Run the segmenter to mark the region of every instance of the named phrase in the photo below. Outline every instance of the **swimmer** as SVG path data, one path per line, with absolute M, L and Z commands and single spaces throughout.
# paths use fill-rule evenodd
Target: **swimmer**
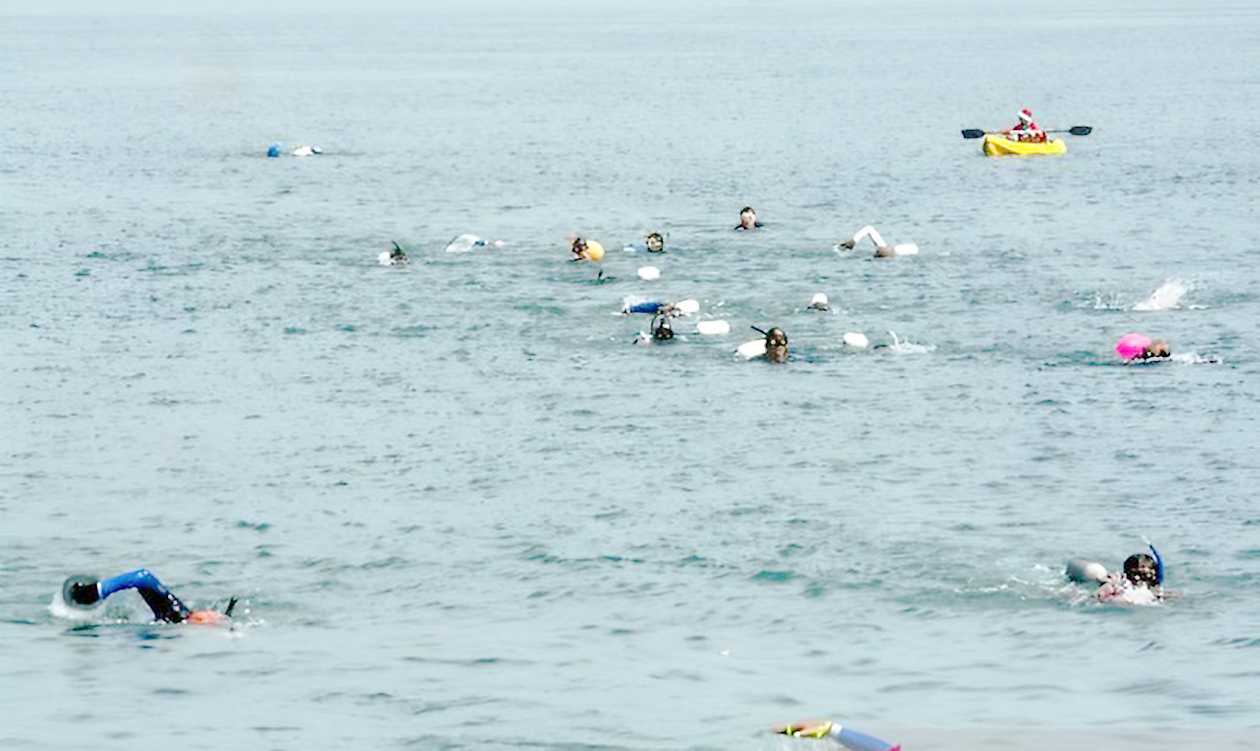
M 757 216 L 756 211 L 751 207 L 747 206 L 740 210 L 739 219 L 739 224 L 733 229 L 737 231 L 750 231 L 763 226 L 761 222 L 757 221 Z
M 396 241 L 391 241 L 393 248 L 389 251 L 388 260 L 389 265 L 399 266 L 408 264 L 409 260 L 406 253 Z
M 1101 602 L 1115 602 L 1129 604 L 1152 604 L 1166 599 L 1163 587 L 1165 570 L 1162 558 L 1153 545 L 1147 545 L 1151 554 L 1139 553 L 1130 556 L 1124 561 L 1122 571 L 1108 573 L 1102 564 L 1078 559 L 1068 560 L 1065 573 L 1070 580 L 1080 583 L 1095 582 L 1100 584 L 1093 597 Z
M 1171 351 L 1167 342 L 1161 339 L 1152 340 L 1144 335 L 1136 333 L 1130 333 L 1120 338 L 1115 346 L 1115 350 L 1120 357 L 1127 361 L 1144 361 L 1154 359 L 1165 359 L 1171 357 Z
M 787 361 L 788 357 L 788 339 L 785 332 L 776 327 L 772 327 L 769 331 L 765 332 L 765 356 L 768 361 L 774 363 L 783 363 Z
M 818 311 L 830 311 L 829 301 L 825 293 L 820 292 L 814 294 L 811 299 L 808 309 Z
M 868 225 L 859 230 L 851 239 L 843 241 L 837 244 L 836 249 L 853 250 L 860 241 L 870 238 L 875 247 L 875 257 L 884 258 L 918 254 L 918 246 L 913 243 L 904 243 L 891 246 L 887 245 L 876 229 Z
M 571 244 L 571 251 L 573 255 L 572 262 L 582 261 L 597 262 L 602 260 L 604 256 L 604 250 L 601 244 L 596 241 L 588 241 L 580 237 L 576 237 Z
M 853 250 L 862 240 L 870 238 L 875 247 L 874 257 L 879 258 L 884 258 L 913 255 L 917 255 L 919 251 L 916 243 L 903 243 L 891 246 L 887 245 L 876 229 L 868 225 L 858 231 L 851 239 L 840 242 L 835 246 L 837 250 Z
M 668 313 L 658 311 L 653 317 L 650 324 L 650 332 L 639 331 L 632 342 L 634 344 L 661 344 L 672 341 L 675 335 L 670 321 L 670 317 Z
M 119 591 L 127 589 L 136 589 L 149 607 L 156 621 L 202 625 L 228 625 L 237 599 L 232 597 L 223 612 L 208 610 L 191 610 L 172 593 L 147 569 L 138 569 L 111 578 L 99 581 L 84 577 L 70 577 L 63 583 L 62 598 L 66 604 L 82 607 L 90 607 Z
M 658 232 L 652 232 L 646 236 L 645 241 L 646 248 L 649 253 L 664 253 L 664 237 Z
M 900 751 L 900 746 L 895 746 L 883 740 L 843 727 L 839 723 L 828 721 L 807 721 L 776 726 L 772 729 L 774 733 L 800 738 L 827 739 L 840 747 L 854 751 Z
M 660 343 L 670 341 L 674 338 L 674 334 L 670 320 L 671 315 L 674 315 L 671 305 L 671 309 L 669 313 L 662 312 L 653 318 L 651 325 L 651 334 L 653 341 Z

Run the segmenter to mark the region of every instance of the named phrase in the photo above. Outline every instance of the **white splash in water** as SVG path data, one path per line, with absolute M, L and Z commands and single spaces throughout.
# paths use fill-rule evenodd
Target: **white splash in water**
M 1183 298 L 1190 289 L 1181 279 L 1171 278 L 1167 280 L 1144 300 L 1132 306 L 1134 311 L 1160 311 L 1178 308 Z
M 908 340 L 903 340 L 899 339 L 895 332 L 890 330 L 889 333 L 893 340 L 893 344 L 889 348 L 894 352 L 901 354 L 923 354 L 931 352 L 935 350 L 935 346 L 924 345 L 913 343 Z
M 99 622 L 101 614 L 100 608 L 90 608 L 72 607 L 66 604 L 62 598 L 61 593 L 57 592 L 53 595 L 47 609 L 54 618 L 84 623 L 89 622 Z
M 1105 295 L 1102 293 L 1095 293 L 1094 300 L 1092 307 L 1096 310 L 1124 310 L 1128 309 L 1127 303 L 1123 302 L 1120 295 L 1116 293 L 1112 293 Z
M 1197 365 L 1198 364 L 1219 364 L 1221 360 L 1213 356 L 1206 356 L 1191 352 L 1186 353 L 1178 353 L 1171 355 L 1168 359 L 1179 364 Z

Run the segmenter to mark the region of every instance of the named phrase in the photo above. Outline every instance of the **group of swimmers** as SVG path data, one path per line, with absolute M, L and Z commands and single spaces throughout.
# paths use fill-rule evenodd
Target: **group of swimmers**
M 115 593 L 135 589 L 149 608 L 155 621 L 166 623 L 229 626 L 237 599 L 232 597 L 222 610 L 189 608 L 146 569 L 139 569 L 101 580 L 79 576 L 69 577 L 62 586 L 62 602 L 74 608 L 95 608 Z M 1110 572 L 1100 563 L 1075 559 L 1067 562 L 1066 577 L 1075 583 L 1098 585 L 1092 596 L 1103 603 L 1150 604 L 1164 600 L 1164 562 L 1152 544 L 1148 553 L 1138 553 L 1127 557 L 1119 571 Z M 794 737 L 828 739 L 852 751 L 898 751 L 900 747 L 829 721 L 779 725 L 774 732 Z M 874 258 L 894 258 L 919 254 L 916 243 L 888 244 L 874 227 L 864 226 L 851 237 L 836 244 L 836 250 L 851 251 L 868 239 L 874 247 Z M 1127 361 L 1169 358 L 1171 352 L 1167 342 L 1129 333 L 1116 344 L 1116 352 Z M 664 303 L 639 312 L 652 312 L 651 341 L 664 342 L 674 339 L 671 319 L 687 312 L 686 306 Z M 788 362 L 789 338 L 781 328 L 775 327 L 762 331 L 765 346 L 756 349 L 770 363 Z M 570 244 L 571 261 L 580 262 L 601 262 L 606 254 L 603 245 L 593 239 L 574 237 Z M 1019 112 L 1020 123 L 1004 132 L 1019 140 L 1045 140 L 1045 133 L 1037 125 L 1028 109 Z M 764 227 L 752 206 L 741 209 L 735 231 L 750 232 Z M 410 262 L 406 252 L 396 241 L 379 257 L 383 265 L 400 266 Z M 644 237 L 644 248 L 651 254 L 665 253 L 665 236 L 653 231 Z M 479 238 L 464 234 L 450 243 L 462 251 L 487 244 Z M 810 302 L 809 309 L 823 311 L 830 309 L 826 296 L 819 292 Z M 313 156 L 323 152 L 318 147 L 302 146 L 290 152 L 295 156 Z M 268 157 L 280 156 L 279 146 L 270 147 Z

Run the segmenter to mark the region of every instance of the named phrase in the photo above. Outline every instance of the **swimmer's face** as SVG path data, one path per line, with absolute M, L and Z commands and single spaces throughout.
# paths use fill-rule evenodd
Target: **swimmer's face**
M 750 208 L 746 208 L 740 212 L 740 225 L 746 229 L 751 229 L 755 227 L 757 219 L 756 212 Z
M 664 248 L 664 244 L 663 237 L 658 233 L 652 233 L 646 237 L 646 247 L 649 252 L 662 252 Z
M 1171 355 L 1169 345 L 1163 340 L 1155 340 L 1146 351 L 1146 356 L 1153 358 L 1165 358 Z
M 577 238 L 573 241 L 571 249 L 573 254 L 578 257 L 584 257 L 587 251 L 587 244 L 585 240 L 581 238 Z
M 766 344 L 766 358 L 772 362 L 781 363 L 786 361 L 788 352 L 788 340 L 785 333 L 780 328 L 772 328 L 767 332 L 765 340 Z
M 1126 559 L 1123 566 L 1125 576 L 1133 585 L 1140 586 L 1155 587 L 1158 583 L 1158 568 L 1153 558 L 1145 554 L 1135 554 Z

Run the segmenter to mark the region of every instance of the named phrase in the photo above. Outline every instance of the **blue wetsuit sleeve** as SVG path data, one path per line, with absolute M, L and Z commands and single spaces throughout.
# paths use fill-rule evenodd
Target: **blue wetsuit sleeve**
M 127 589 L 136 589 L 158 620 L 176 623 L 184 621 L 191 611 L 151 573 L 146 569 L 138 569 L 99 582 L 100 599 L 104 599 L 116 592 Z
M 840 732 L 834 736 L 844 747 L 853 751 L 892 751 L 895 746 L 880 739 L 846 728 L 841 728 Z

